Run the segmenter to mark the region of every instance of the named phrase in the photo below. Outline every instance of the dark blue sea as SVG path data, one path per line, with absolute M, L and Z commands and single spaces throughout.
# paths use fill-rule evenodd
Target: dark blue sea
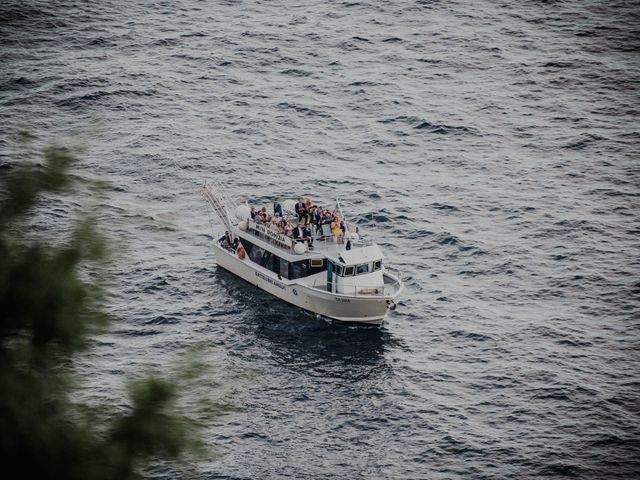
M 439 1 L 381 0 L 377 1 L 5 0 L 0 4 L 0 162 L 11 162 L 24 151 L 15 137 L 24 128 L 36 135 L 35 151 L 52 142 L 82 146 L 76 176 L 107 181 L 110 188 L 100 197 L 85 191 L 45 199 L 33 227 L 44 232 L 63 232 L 80 204 L 94 210 L 114 249 L 108 310 L 116 318 L 110 333 L 100 336 L 76 367 L 85 380 L 82 393 L 87 399 L 124 401 L 126 379 L 152 368 L 168 373 L 186 349 L 197 347 L 212 371 L 195 389 L 183 392 L 185 409 L 202 397 L 232 402 L 236 409 L 203 429 L 210 452 L 184 476 L 202 479 L 640 479 L 640 101 L 640 4 L 636 1 Z M 337 198 L 366 239 L 378 243 L 407 283 L 398 305 L 381 328 L 345 327 L 289 306 L 215 266 L 210 219 L 198 188 L 211 178 L 226 183 L 235 201 L 266 205 L 274 195 L 284 199 L 301 195 L 330 206 Z M 159 468 L 153 475 L 173 479 L 179 472 Z

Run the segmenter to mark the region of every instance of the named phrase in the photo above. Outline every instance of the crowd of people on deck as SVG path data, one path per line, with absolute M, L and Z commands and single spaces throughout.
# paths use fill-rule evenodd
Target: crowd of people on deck
M 321 241 L 332 240 L 343 244 L 346 232 L 346 224 L 339 216 L 335 209 L 331 210 L 314 204 L 310 198 L 304 199 L 300 197 L 294 207 L 295 215 L 285 215 L 283 207 L 278 199 L 274 199 L 271 211 L 264 207 L 258 209 L 254 206 L 250 206 L 250 218 L 257 224 L 264 225 L 275 233 L 287 236 L 298 242 L 305 242 L 309 249 L 313 248 L 314 238 Z M 220 243 L 235 250 L 238 245 L 234 245 L 227 233 L 220 239 Z
M 335 209 L 331 210 L 314 204 L 310 198 L 304 199 L 300 197 L 294 206 L 295 216 L 288 218 L 283 214 L 283 208 L 278 199 L 273 199 L 272 213 L 267 211 L 266 206 L 258 210 L 251 206 L 251 219 L 257 223 L 265 225 L 273 231 L 287 236 L 299 242 L 307 242 L 312 249 L 314 238 L 321 240 L 335 239 L 339 243 L 343 242 L 347 227 Z

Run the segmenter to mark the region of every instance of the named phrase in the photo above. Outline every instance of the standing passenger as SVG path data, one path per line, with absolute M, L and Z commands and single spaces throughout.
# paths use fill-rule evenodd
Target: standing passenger
M 303 201 L 302 197 L 299 197 L 297 202 L 295 206 L 295 211 L 298 216 L 298 220 L 299 222 L 302 218 L 304 214 L 305 210 L 305 205 Z
M 343 232 L 341 228 L 340 227 L 340 222 L 338 218 L 339 217 L 334 217 L 334 218 L 331 224 L 331 230 L 336 239 L 336 242 L 341 243 L 343 242 Z
M 274 199 L 273 202 L 274 216 L 281 217 L 283 216 L 282 206 L 279 202 L 278 199 Z
M 313 206 L 311 210 L 311 223 L 316 226 L 316 231 L 320 220 L 320 216 L 319 207 L 315 206 Z
M 311 211 L 306 209 L 303 215 L 303 219 L 302 220 L 305 226 L 308 227 L 310 226 L 312 222 Z

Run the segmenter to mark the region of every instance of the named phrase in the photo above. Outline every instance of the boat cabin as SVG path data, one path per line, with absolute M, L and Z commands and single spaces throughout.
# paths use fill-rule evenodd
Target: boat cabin
M 327 259 L 320 256 L 313 258 L 306 256 L 302 258 L 279 249 L 275 251 L 259 239 L 255 238 L 249 239 L 243 236 L 240 240 L 250 260 L 266 269 L 276 273 L 279 277 L 292 280 L 302 278 L 322 272 L 327 270 Z
M 337 257 L 328 259 L 327 274 L 327 290 L 335 293 L 350 294 L 381 294 L 384 287 L 384 279 L 382 267 L 383 254 L 377 244 L 365 247 L 341 252 Z
M 244 230 L 240 235 L 240 239 L 249 260 L 274 273 L 281 279 L 293 280 L 316 276 L 309 280 L 314 287 L 333 293 L 349 295 L 380 295 L 384 293 L 385 281 L 382 264 L 383 254 L 377 245 L 359 247 L 348 250 L 342 245 L 325 252 L 321 250 L 306 252 L 302 255 L 294 253 L 281 240 L 260 235 L 254 230 Z

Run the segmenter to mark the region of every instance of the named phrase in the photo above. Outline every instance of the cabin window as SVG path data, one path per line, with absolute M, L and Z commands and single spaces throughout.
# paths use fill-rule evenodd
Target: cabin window
M 307 270 L 307 262 L 305 259 L 304 261 L 294 262 L 290 264 L 290 279 L 295 279 L 305 277 L 308 275 Z
M 280 269 L 278 273 L 283 277 L 288 279 L 289 277 L 289 263 L 286 259 L 279 258 L 280 264 Z
M 245 239 L 241 238 L 240 241 L 244 248 L 246 253 L 250 256 L 252 248 L 254 247 L 254 244 Z
M 271 256 L 271 253 L 268 251 L 264 251 L 264 252 L 260 261 L 260 265 L 264 267 L 265 267 Z
M 262 260 L 265 250 L 262 248 L 258 246 L 254 245 L 255 246 L 251 249 L 251 253 L 249 255 L 250 259 L 254 262 L 260 264 Z
M 335 269 L 336 267 L 336 274 L 339 276 L 343 276 L 344 269 L 343 266 L 336 264 Z
M 311 259 L 310 262 L 309 268 L 307 272 L 307 275 L 311 275 L 326 271 L 327 267 L 324 259 Z
M 356 273 L 357 275 L 370 272 L 369 271 L 369 264 L 361 264 L 356 266 Z
M 373 267 L 373 271 L 376 271 L 381 269 L 381 261 L 379 260 L 375 262 L 374 261 Z
M 263 267 L 271 271 L 274 271 L 274 265 L 277 265 L 277 256 L 274 255 L 270 252 L 265 252 L 261 264 Z
M 353 276 L 354 272 L 354 267 L 352 266 L 348 266 L 350 267 L 345 267 L 344 274 L 344 276 Z

